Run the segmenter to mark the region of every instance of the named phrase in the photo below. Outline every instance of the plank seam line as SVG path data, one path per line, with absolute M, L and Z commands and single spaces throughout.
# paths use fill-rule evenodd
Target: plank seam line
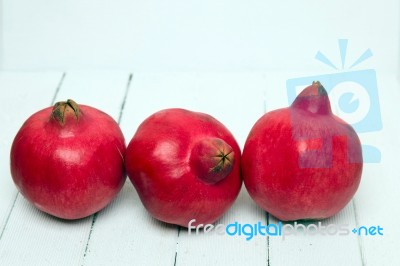
M 57 97 L 62 85 L 64 81 L 66 76 L 66 72 L 63 72 L 62 76 L 56 88 L 56 90 L 53 96 L 51 103 L 53 106 L 55 103 L 55 101 Z
M 4 225 L 1 232 L 0 237 L 0 242 L 2 238 L 8 223 L 12 212 L 16 203 L 18 196 L 19 192 L 17 190 L 17 192 L 14 199 L 13 203 L 10 210 L 8 214 Z
M 93 215 L 93 216 L 90 229 L 87 241 L 86 242 L 85 250 L 84 253 L 83 258 L 84 258 L 87 256 L 89 249 L 89 245 L 93 230 L 94 230 L 94 226 L 97 219 L 98 212 L 94 214 Z M 83 260 L 82 265 L 84 265 L 84 259 Z
M 0 241 L 2 238 L 4 233 L 14 208 L 18 197 L 20 193 L 17 191 L 12 205 L 10 210 L 8 214 L 4 225 L 0 234 Z M 62 76 L 58 84 L 57 85 L 55 92 L 52 99 L 51 105 L 53 105 L 56 98 L 62 85 L 65 78 L 66 74 L 67 73 L 63 72 Z
M 118 120 L 118 124 L 122 123 L 121 122 L 122 117 L 126 102 L 126 101 L 130 88 L 133 78 L 133 73 L 130 73 L 128 79 L 126 87 L 125 92 L 121 106 L 119 115 Z
M 177 264 L 177 258 L 178 250 L 179 240 L 180 232 L 182 227 L 181 226 L 177 226 L 178 231 L 177 235 L 176 246 L 175 253 L 174 262 L 174 266 L 178 265 Z
M 267 102 L 266 97 L 267 99 L 266 95 L 266 91 L 263 91 L 263 114 L 267 113 Z
M 365 266 L 366 264 L 364 255 L 363 246 L 362 236 L 359 236 L 358 239 L 358 246 L 361 259 L 362 266 Z M 353 208 L 355 220 L 356 226 L 358 229 L 360 225 L 359 223 L 359 219 L 357 213 L 356 205 L 355 202 L 355 198 L 353 198 L 352 201 Z
M 85 262 L 85 258 L 88 254 L 89 250 L 90 242 L 91 237 L 94 230 L 94 229 L 98 214 L 98 212 L 94 214 L 93 215 L 92 222 L 86 243 L 85 250 L 83 256 L 83 260 L 81 265 L 83 266 Z M 125 89 L 124 95 L 120 109 L 118 120 L 118 124 L 120 124 L 123 113 L 123 109 L 124 109 L 128 93 L 133 77 L 133 73 L 130 73 L 128 79 Z

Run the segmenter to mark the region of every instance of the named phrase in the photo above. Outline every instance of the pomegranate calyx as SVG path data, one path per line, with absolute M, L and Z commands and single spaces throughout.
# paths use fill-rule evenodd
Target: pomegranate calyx
M 230 165 L 232 164 L 233 158 L 233 152 L 232 150 L 227 153 L 224 153 L 224 151 L 220 151 L 220 154 L 216 155 L 215 157 L 216 157 L 220 160 L 217 165 L 213 168 L 212 169 L 211 171 L 215 172 L 219 172 L 222 171 L 227 164 Z
M 66 121 L 67 117 L 71 116 L 75 118 L 78 121 L 80 117 L 80 109 L 78 104 L 74 101 L 70 99 L 66 100 L 68 101 L 62 101 L 55 103 L 55 104 L 52 110 L 51 118 L 55 119 L 62 126 L 64 126 Z
M 332 114 L 330 103 L 326 89 L 322 85 L 319 81 L 314 81 L 311 85 L 306 88 L 298 95 L 294 101 L 291 106 L 292 107 L 300 109 L 305 110 L 314 114 L 327 115 Z
M 197 177 L 204 182 L 210 184 L 214 184 L 224 179 L 231 171 L 233 167 L 234 161 L 234 153 L 232 147 L 225 142 L 221 139 L 217 138 L 207 138 L 199 141 L 195 144 L 191 152 L 190 161 L 192 168 L 196 174 Z

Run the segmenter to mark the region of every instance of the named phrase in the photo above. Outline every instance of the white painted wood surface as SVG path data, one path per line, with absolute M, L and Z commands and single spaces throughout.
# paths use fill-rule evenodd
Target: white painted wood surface
M 65 221 L 56 219 L 37 210 L 18 193 L 12 181 L 9 170 L 9 151 L 13 138 L 25 119 L 35 111 L 48 106 L 55 101 L 72 98 L 80 103 L 94 106 L 107 112 L 119 122 L 128 144 L 140 122 L 154 112 L 164 108 L 179 107 L 209 113 L 225 124 L 233 133 L 242 147 L 252 125 L 264 112 L 287 105 L 285 82 L 288 78 L 300 75 L 291 73 L 225 73 L 173 73 L 153 73 L 118 71 L 69 71 L 64 72 L 0 72 L 0 87 L 2 107 L 0 114 L 0 248 L 0 265 L 211 265 L 400 265 L 400 259 L 396 254 L 400 248 L 398 220 L 400 216 L 399 202 L 400 168 L 396 154 L 400 147 L 400 126 L 397 118 L 400 113 L 395 99 L 400 99 L 399 81 L 394 75 L 379 75 L 378 80 L 383 129 L 362 137 L 382 151 L 382 162 L 378 164 L 365 164 L 361 185 L 354 199 L 343 211 L 331 218 L 322 221 L 323 225 L 334 224 L 347 224 L 351 227 L 379 225 L 384 228 L 384 236 L 347 236 L 297 235 L 284 238 L 256 236 L 247 242 L 244 236 L 235 236 L 211 234 L 189 235 L 186 229 L 156 221 L 144 209 L 132 185 L 128 180 L 117 198 L 107 207 L 91 217 L 75 221 Z M 232 208 L 215 224 L 243 223 L 278 223 L 276 219 L 263 211 L 254 204 L 244 188 Z

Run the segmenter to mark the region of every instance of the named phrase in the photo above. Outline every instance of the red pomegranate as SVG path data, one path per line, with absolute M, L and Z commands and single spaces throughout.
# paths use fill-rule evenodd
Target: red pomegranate
M 359 185 L 363 166 L 360 140 L 351 126 L 336 116 L 332 114 L 329 99 L 326 91 L 319 82 L 315 82 L 300 93 L 290 107 L 268 112 L 258 120 L 251 130 L 245 144 L 242 157 L 242 167 L 244 183 L 250 195 L 259 206 L 281 220 L 320 219 L 329 217 L 337 213 L 351 200 Z
M 240 148 L 229 130 L 214 118 L 206 114 L 180 109 L 166 109 L 152 115 L 142 122 L 128 146 L 125 163 L 128 175 L 136 189 L 141 200 L 145 207 L 152 216 L 162 221 L 187 227 L 192 218 L 196 220 L 192 225 L 209 224 L 215 221 L 224 214 L 233 203 L 239 193 L 242 181 L 240 173 Z
M 78 105 L 72 100 L 56 103 L 54 107 L 45 108 L 29 117 L 17 134 L 13 142 L 10 156 L 12 177 L 18 189 L 25 198 L 41 210 L 57 217 L 67 219 L 76 219 L 88 216 L 102 209 L 115 197 L 122 187 L 126 178 L 124 171 L 123 158 L 126 149 L 123 135 L 118 125 L 110 116 L 99 110 L 85 105 Z

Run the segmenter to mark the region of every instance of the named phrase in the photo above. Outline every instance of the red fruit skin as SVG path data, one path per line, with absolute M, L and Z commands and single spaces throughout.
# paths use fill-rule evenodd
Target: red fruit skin
M 308 219 L 321 219 L 329 217 L 337 213 L 351 200 L 359 185 L 363 166 L 360 140 L 351 126 L 331 113 L 329 101 L 326 92 L 310 98 L 312 92 L 316 92 L 318 86 L 314 84 L 303 91 L 302 96 L 307 97 L 294 102 L 291 107 L 277 110 L 267 113 L 258 120 L 251 130 L 245 144 L 242 157 L 242 172 L 245 185 L 251 197 L 259 206 L 279 219 L 285 221 Z M 302 101 L 306 99 L 306 103 Z
M 123 162 L 123 158 L 126 149 L 123 135 L 117 123 L 108 115 L 92 107 L 80 105 L 80 116 L 79 120 L 67 115 L 64 126 L 51 117 L 52 107 L 41 110 L 28 118 L 17 134 L 12 145 L 10 157 L 11 161 L 11 172 L 13 180 L 22 195 L 39 209 L 54 216 L 65 219 L 79 219 L 90 215 L 104 208 L 120 191 L 126 179 Z
M 236 199 L 241 187 L 242 181 L 240 171 L 240 149 L 234 138 L 227 128 L 211 116 L 182 109 L 167 109 L 158 112 L 147 118 L 139 127 L 127 148 L 126 159 L 125 163 L 128 176 L 136 189 L 141 200 L 148 212 L 155 218 L 168 223 L 180 225 L 186 228 L 192 219 L 197 219 L 192 225 L 206 224 L 213 223 L 226 212 Z M 198 165 L 191 160 L 198 155 L 194 152 L 199 152 L 199 157 L 204 156 L 204 151 L 211 147 L 209 141 L 201 148 L 196 147 L 196 143 L 209 139 L 218 138 L 224 140 L 232 149 L 234 153 L 233 166 L 227 170 L 229 174 L 221 180 L 220 176 L 215 176 L 215 183 L 210 183 L 209 177 L 199 178 Z M 211 165 L 211 161 L 205 160 L 202 165 Z

